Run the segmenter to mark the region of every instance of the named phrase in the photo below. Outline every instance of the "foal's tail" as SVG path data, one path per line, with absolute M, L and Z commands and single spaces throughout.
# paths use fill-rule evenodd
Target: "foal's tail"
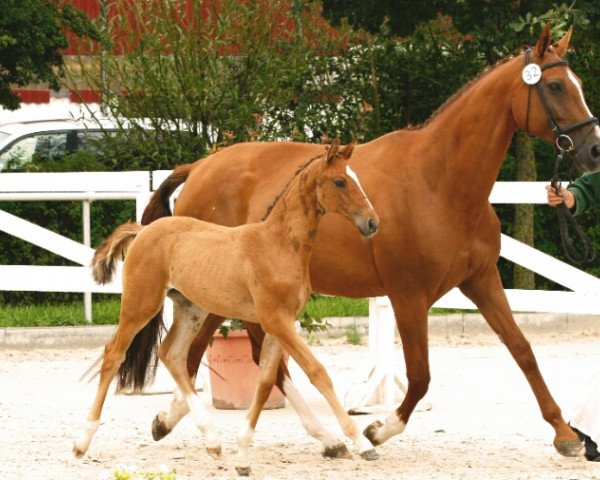
M 101 285 L 111 282 L 115 271 L 118 260 L 123 260 L 128 247 L 143 227 L 142 225 L 136 223 L 128 222 L 116 228 L 114 232 L 97 248 L 92 261 L 92 272 L 94 280 Z
M 152 196 L 142 215 L 141 224 L 146 225 L 159 218 L 172 215 L 169 200 L 174 191 L 183 183 L 186 181 L 189 174 L 195 165 L 194 163 L 178 166 L 161 184 Z
M 131 389 L 139 391 L 154 380 L 158 363 L 157 350 L 161 340 L 161 336 L 164 326 L 161 309 L 138 333 L 134 338 L 126 353 L 126 356 L 118 371 L 118 389 Z M 172 215 L 169 202 L 171 196 L 178 186 L 185 182 L 194 164 L 187 164 L 176 168 L 162 183 L 152 196 L 142 215 L 141 225 L 147 225 L 160 218 Z M 129 244 L 142 227 L 140 226 L 135 227 L 129 232 L 131 236 L 127 236 L 126 228 L 122 225 L 123 230 L 120 240 L 123 248 L 119 251 L 123 254 Z M 100 268 L 96 278 L 106 278 L 107 274 L 112 275 L 115 260 L 109 260 L 99 264 Z M 113 256 L 108 254 L 108 258 L 117 258 L 120 253 L 115 251 Z M 109 242 L 110 238 L 117 235 L 117 231 L 105 242 Z M 115 246 L 119 240 L 115 239 Z

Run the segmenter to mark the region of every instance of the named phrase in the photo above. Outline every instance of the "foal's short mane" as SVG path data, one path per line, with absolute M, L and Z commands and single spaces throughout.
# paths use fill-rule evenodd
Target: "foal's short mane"
M 276 204 L 288 189 L 293 180 L 312 163 L 316 160 L 323 157 L 324 154 L 319 154 L 314 157 L 310 158 L 306 163 L 299 166 L 294 174 L 282 190 L 274 199 L 272 203 L 268 206 L 265 214 L 260 221 L 264 221 L 268 218 Z

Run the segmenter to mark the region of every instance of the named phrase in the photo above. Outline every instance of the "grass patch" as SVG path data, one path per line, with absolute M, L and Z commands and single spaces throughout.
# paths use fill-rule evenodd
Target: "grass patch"
M 0 327 L 29 327 L 52 326 L 69 326 L 88 325 L 84 315 L 83 301 L 75 303 L 63 304 L 44 304 L 34 305 L 0 306 Z M 93 323 L 98 325 L 113 324 L 117 323 L 120 305 L 120 300 L 104 300 L 93 302 L 92 309 Z
M 368 316 L 369 303 L 367 299 L 359 299 L 340 297 L 317 296 L 310 299 L 306 306 L 306 310 L 309 315 L 317 318 L 334 317 L 339 317 Z
M 89 325 L 84 316 L 83 301 L 65 304 L 46 304 L 32 305 L 0 306 L 0 328 L 9 327 L 69 326 Z M 352 316 L 368 316 L 368 299 L 353 299 L 341 297 L 327 297 L 317 296 L 310 299 L 306 308 L 308 313 L 311 317 L 318 318 Z M 117 324 L 120 306 L 120 297 L 116 296 L 111 299 L 104 298 L 93 301 L 92 308 L 93 324 L 100 325 Z

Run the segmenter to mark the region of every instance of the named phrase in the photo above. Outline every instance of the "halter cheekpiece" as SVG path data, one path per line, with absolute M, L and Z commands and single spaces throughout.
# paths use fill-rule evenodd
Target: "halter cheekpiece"
M 574 148 L 574 143 L 568 134 L 573 131 L 591 124 L 599 124 L 598 118 L 594 117 L 575 123 L 565 128 L 561 128 L 551 111 L 548 101 L 541 83 L 539 80 L 533 83 L 528 83 L 529 87 L 528 101 L 526 123 L 526 130 L 528 133 L 529 109 L 531 87 L 535 86 L 543 107 L 552 129 L 557 138 L 556 141 L 557 148 L 563 152 L 571 152 Z M 569 67 L 568 61 L 562 59 L 539 66 L 540 78 L 542 72 L 554 67 L 563 66 Z M 525 67 L 532 64 L 531 55 L 531 49 L 527 49 L 525 53 Z
M 525 53 L 525 68 L 523 72 L 523 80 L 529 86 L 526 119 L 526 132 L 528 133 L 531 87 L 535 86 L 552 130 L 556 136 L 556 146 L 559 151 L 555 162 L 554 172 L 551 180 L 551 184 L 557 194 L 561 191 L 561 184 L 559 170 L 565 153 L 569 153 L 577 149 L 568 133 L 591 124 L 590 133 L 599 122 L 595 116 L 576 123 L 562 129 L 553 115 L 540 80 L 544 71 L 554 67 L 570 65 L 566 60 L 561 59 L 527 71 L 528 65 L 535 65 L 531 60 L 531 49 L 527 49 Z M 592 262 L 595 258 L 595 250 L 593 245 L 566 205 L 562 203 L 556 207 L 561 242 L 567 258 L 574 263 L 578 264 Z M 579 252 L 569 235 L 569 225 L 573 228 L 583 248 L 583 253 Z

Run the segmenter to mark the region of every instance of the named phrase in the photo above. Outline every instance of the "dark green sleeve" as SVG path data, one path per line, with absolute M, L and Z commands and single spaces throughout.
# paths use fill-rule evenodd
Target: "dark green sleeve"
M 567 189 L 574 194 L 576 202 L 575 207 L 575 215 L 578 215 L 600 205 L 600 172 L 584 174 L 578 179 L 573 182 Z

